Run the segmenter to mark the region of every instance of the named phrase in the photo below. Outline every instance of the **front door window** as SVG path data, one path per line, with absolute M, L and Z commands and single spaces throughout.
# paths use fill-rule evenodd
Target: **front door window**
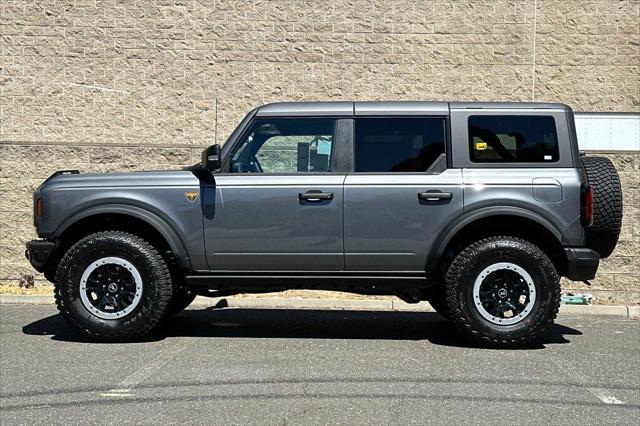
M 232 155 L 231 166 L 231 173 L 255 173 L 278 174 L 313 173 L 325 173 L 331 171 L 331 165 L 335 125 L 335 119 L 314 118 L 310 119 L 297 118 L 299 119 L 257 119 L 246 134 Z

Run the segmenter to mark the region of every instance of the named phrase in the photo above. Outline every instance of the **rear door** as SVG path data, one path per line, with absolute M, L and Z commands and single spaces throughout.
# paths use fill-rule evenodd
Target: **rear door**
M 354 171 L 346 177 L 344 191 L 344 217 L 345 265 L 347 271 L 374 271 L 425 272 L 427 255 L 440 231 L 454 218 L 462 213 L 463 205 L 462 174 L 460 169 L 447 169 L 446 148 L 446 117 L 440 116 L 369 117 L 363 116 L 355 117 L 354 152 Z
M 230 154 L 231 161 L 228 171 L 214 174 L 215 184 L 211 191 L 214 199 L 207 202 L 214 207 L 205 212 L 204 229 L 207 260 L 211 269 L 218 271 L 314 271 L 318 270 L 335 271 L 344 269 L 343 246 L 343 184 L 346 172 L 334 173 L 336 141 L 340 120 L 332 118 L 296 117 L 290 118 L 255 118 Z

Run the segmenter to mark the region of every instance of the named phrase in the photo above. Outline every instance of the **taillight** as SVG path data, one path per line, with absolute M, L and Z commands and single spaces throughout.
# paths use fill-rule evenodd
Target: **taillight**
M 590 184 L 582 187 L 581 213 L 581 217 L 582 225 L 586 227 L 593 225 L 593 193 Z

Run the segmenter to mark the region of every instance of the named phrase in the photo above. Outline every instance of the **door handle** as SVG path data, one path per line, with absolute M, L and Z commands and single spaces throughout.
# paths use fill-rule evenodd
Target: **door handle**
M 311 190 L 304 193 L 298 193 L 298 197 L 300 201 L 305 201 L 316 202 L 324 200 L 331 200 L 335 197 L 333 193 L 325 193 L 321 191 L 317 190 Z
M 453 198 L 453 194 L 449 192 L 431 191 L 427 191 L 425 192 L 421 192 L 417 194 L 419 201 L 425 203 L 431 203 L 435 204 L 442 203 L 447 203 Z

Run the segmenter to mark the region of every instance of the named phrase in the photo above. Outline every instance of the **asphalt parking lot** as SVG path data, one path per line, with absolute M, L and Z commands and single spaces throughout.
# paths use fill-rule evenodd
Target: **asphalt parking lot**
M 1 424 L 150 423 L 324 424 L 328 423 L 375 424 L 435 423 L 580 424 L 640 424 L 640 321 L 594 316 L 562 316 L 541 346 L 522 350 L 494 350 L 470 347 L 455 335 L 448 323 L 435 313 L 191 308 L 173 319 L 163 332 L 146 342 L 126 344 L 98 344 L 79 341 L 67 328 L 52 305 L 0 305 Z

